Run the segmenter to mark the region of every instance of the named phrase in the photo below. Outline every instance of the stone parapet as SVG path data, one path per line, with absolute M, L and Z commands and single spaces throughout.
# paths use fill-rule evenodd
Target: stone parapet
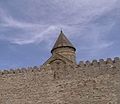
M 78 66 L 81 67 L 86 67 L 93 66 L 98 67 L 110 64 L 112 65 L 116 65 L 120 64 L 120 58 L 118 57 L 113 58 L 115 59 L 107 58 L 106 60 L 102 59 L 99 59 L 99 62 L 98 60 L 88 61 L 88 60 L 84 62 L 85 61 L 80 61 Z
M 13 69 L 4 70 L 0 70 L 0 75 L 14 74 L 18 74 L 23 73 L 33 72 L 40 71 L 41 67 L 34 66 L 34 67 L 21 68 Z
M 99 67 L 111 65 L 111 67 L 115 67 L 113 68 L 118 67 L 119 67 L 120 63 L 120 58 L 118 57 L 113 58 L 115 59 L 107 58 L 106 60 L 102 59 L 99 59 L 99 61 L 97 60 L 87 61 L 83 62 L 85 61 L 80 61 L 78 65 L 78 67 L 85 68 L 86 66 L 88 70 L 89 66 L 91 69 L 91 65 L 93 67 Z M 40 70 L 45 68 L 42 66 L 39 67 L 35 66 L 34 67 L 22 68 L 13 69 L 5 70 L 0 70 L 0 75 L 15 74 L 25 73 L 34 72 L 40 71 Z

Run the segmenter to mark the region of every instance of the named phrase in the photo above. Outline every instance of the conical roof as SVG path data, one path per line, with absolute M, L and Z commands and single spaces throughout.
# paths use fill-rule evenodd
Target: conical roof
M 72 44 L 67 38 L 62 31 L 61 32 L 56 42 L 55 43 L 55 44 L 52 49 L 51 52 L 54 52 L 52 51 L 58 48 L 65 47 L 69 47 L 74 49 L 75 50 L 76 50 L 74 46 Z

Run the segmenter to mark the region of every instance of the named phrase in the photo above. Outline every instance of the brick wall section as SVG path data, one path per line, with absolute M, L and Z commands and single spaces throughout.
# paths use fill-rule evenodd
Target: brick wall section
M 39 68 L 34 68 L 15 70 L 8 71 L 4 71 L 0 72 L 0 104 L 120 104 L 120 59 L 116 57 L 113 61 L 109 58 L 105 61 L 101 59 L 98 63 L 96 59 L 91 62 L 87 61 L 85 63 L 80 61 L 79 65 L 61 65 L 63 64 L 57 65 L 53 64 Z

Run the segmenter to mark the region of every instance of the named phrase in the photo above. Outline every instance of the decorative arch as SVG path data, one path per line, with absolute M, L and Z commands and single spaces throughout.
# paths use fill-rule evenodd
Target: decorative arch
M 66 64 L 66 62 L 64 60 L 60 59 L 55 59 L 51 61 L 50 60 L 49 64 L 56 63 L 56 64 L 60 64 L 61 63 Z

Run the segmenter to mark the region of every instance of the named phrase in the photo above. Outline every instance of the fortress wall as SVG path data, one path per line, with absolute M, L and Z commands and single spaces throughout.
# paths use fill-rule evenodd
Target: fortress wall
M 78 65 L 78 67 L 79 67 L 83 69 L 92 69 L 97 68 L 106 70 L 104 69 L 108 69 L 111 68 L 118 69 L 119 71 L 120 67 L 120 58 L 118 57 L 116 57 L 112 60 L 111 58 L 107 58 L 107 60 L 101 59 L 99 61 L 95 60 L 91 61 L 93 62 L 88 61 L 84 62 L 85 61 L 80 61 Z M 22 73 L 20 74 L 25 73 L 33 72 L 42 71 L 40 70 L 44 67 L 41 66 L 41 67 L 34 66 L 36 67 L 21 68 L 20 70 L 20 68 L 16 69 L 4 70 L 0 70 L 0 76 L 4 75 L 13 74 L 17 74 L 15 75 Z M 47 68 L 49 69 L 49 65 Z
M 48 93 L 50 88 L 48 87 L 52 86 L 51 79 L 50 80 L 51 76 L 50 73 L 49 73 L 44 69 L 42 70 L 33 70 L 31 71 L 25 70 L 20 73 L 5 73 L 0 76 L 0 104 L 39 104 L 37 103 L 42 104 L 42 102 L 45 102 L 44 104 L 48 104 L 46 103 L 47 102 L 50 104 L 49 101 L 46 100 L 47 96 L 49 99 L 50 95 Z
M 118 57 L 116 57 L 116 59 L 115 57 L 113 61 L 111 58 L 107 58 L 107 60 L 100 59 L 99 61 L 95 60 L 91 61 L 93 62 L 87 61 L 86 62 L 80 61 L 80 62 L 78 66 L 82 69 L 86 69 L 85 72 L 87 69 L 88 72 L 93 74 L 94 75 L 98 76 L 98 74 L 107 73 L 115 74 L 116 73 L 120 73 L 120 58 Z
M 118 57 L 116 57 L 112 60 L 111 58 L 107 58 L 107 60 L 101 59 L 99 61 L 95 60 L 91 61 L 93 62 L 88 61 L 84 62 L 85 61 L 80 61 L 79 64 L 80 67 L 91 66 L 96 66 L 100 67 L 110 64 L 114 66 L 115 67 L 119 67 L 120 65 L 120 58 Z
M 85 95 L 88 96 L 87 101 L 92 102 L 89 104 L 119 104 L 120 102 L 120 58 L 116 57 L 113 61 L 111 58 L 109 58 L 106 60 L 100 59 L 99 61 L 95 60 L 91 61 L 93 62 L 88 61 L 84 62 L 80 62 L 79 65 L 78 72 L 82 74 L 85 77 L 83 77 L 81 82 L 83 82 L 85 86 L 83 90 Z M 87 93 L 86 91 L 88 90 L 88 92 Z M 88 93 L 89 92 L 92 92 L 90 93 L 92 94 Z M 82 76 L 78 77 L 81 78 L 81 77 Z M 80 75 L 79 73 L 78 76 Z
M 115 60 L 111 60 L 109 57 L 106 61 L 102 60 L 98 61 L 95 60 L 91 62 L 87 61 L 85 63 L 81 62 L 80 63 L 79 65 L 75 66 L 68 65 L 63 68 L 62 66 L 59 66 L 59 70 L 55 68 L 57 68 L 57 66 L 51 66 L 51 65 L 39 68 L 35 67 L 34 68 L 22 69 L 18 70 L 4 71 L 0 72 L 0 104 L 120 104 L 120 59 L 118 58 L 113 59 Z M 57 73 L 57 77 L 53 74 Z

